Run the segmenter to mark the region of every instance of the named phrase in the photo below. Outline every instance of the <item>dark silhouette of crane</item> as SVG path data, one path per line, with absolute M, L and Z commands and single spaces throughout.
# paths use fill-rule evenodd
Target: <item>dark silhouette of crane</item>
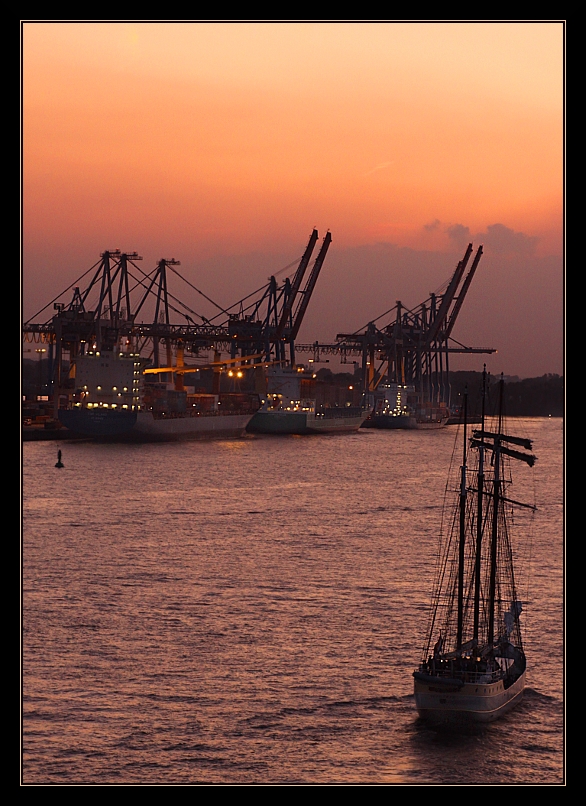
M 172 258 L 161 258 L 151 272 L 145 273 L 138 264 L 142 259 L 137 252 L 124 252 L 118 249 L 104 251 L 97 262 L 55 299 L 23 325 L 24 339 L 38 339 L 48 343 L 53 392 L 56 407 L 60 394 L 67 394 L 72 384 L 76 356 L 87 349 L 112 350 L 122 343 L 132 344 L 135 351 L 150 357 L 152 368 L 161 368 L 162 372 L 184 367 L 184 354 L 186 350 L 197 356 L 202 351 L 214 350 L 214 363 L 220 365 L 221 353 L 229 353 L 232 363 L 238 358 L 248 365 L 263 362 L 286 361 L 286 345 L 290 347 L 290 362 L 295 363 L 295 342 L 331 242 L 331 233 L 327 233 L 304 286 L 303 283 L 319 233 L 314 229 L 292 280 L 286 278 L 280 286 L 274 275 L 270 277 L 268 284 L 228 307 L 218 304 L 179 273 L 180 262 Z M 191 309 L 169 290 L 170 272 L 183 281 L 216 309 L 216 315 L 206 317 Z M 44 322 L 35 321 L 52 304 L 54 314 Z M 68 368 L 64 370 L 64 354 L 69 355 Z M 82 290 L 82 281 L 91 274 L 88 284 Z M 63 302 L 68 292 L 72 292 L 69 302 Z
M 391 383 L 414 386 L 420 400 L 440 405 L 449 403 L 449 356 L 454 353 L 494 353 L 494 349 L 466 347 L 453 339 L 452 332 L 483 253 L 482 245 L 478 247 L 467 274 L 466 270 L 473 253 L 473 245 L 469 244 L 462 259 L 458 264 L 443 294 L 433 294 L 413 309 L 408 309 L 398 300 L 395 306 L 354 333 L 338 333 L 336 345 L 323 345 L 323 353 L 360 356 L 362 361 L 362 374 L 365 392 L 373 393 L 384 378 Z M 301 350 L 314 352 L 314 358 L 320 354 L 320 345 L 298 345 Z M 385 325 L 378 323 L 390 316 Z

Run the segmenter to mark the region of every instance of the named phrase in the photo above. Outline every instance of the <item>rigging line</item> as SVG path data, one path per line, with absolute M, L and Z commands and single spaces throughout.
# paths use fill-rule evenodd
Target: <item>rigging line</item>
M 436 297 L 444 293 L 447 289 L 451 281 L 452 277 L 449 277 L 440 284 L 433 293 Z
M 185 282 L 193 289 L 211 303 L 222 312 L 227 315 L 227 311 L 205 294 L 196 287 L 185 278 L 172 266 L 168 266 L 177 276 Z
M 102 261 L 98 261 L 82 274 L 78 279 L 74 281 L 56 297 L 48 303 L 35 314 L 27 320 L 24 324 L 27 325 L 48 307 L 55 302 L 68 291 L 78 283 Z
M 404 313 L 408 313 L 414 316 L 421 314 L 423 306 L 431 304 L 431 297 L 429 297 L 421 303 L 414 309 L 409 309 L 402 305 L 402 309 Z M 441 284 L 433 294 L 440 297 L 442 293 L 446 291 L 450 281 L 450 278 Z M 398 307 L 396 305 L 371 321 L 374 323 L 394 310 Z M 355 335 L 360 331 L 355 331 Z M 360 329 L 364 330 L 366 326 Z M 466 345 L 459 345 L 463 347 Z
M 210 321 L 188 306 L 177 297 L 168 291 L 167 296 L 182 306 L 185 310 L 201 319 L 204 322 Z M 144 272 L 135 262 L 129 259 L 128 261 L 137 271 L 141 273 L 146 280 L 151 280 L 153 276 L 158 270 L 158 265 L 149 273 Z M 132 287 L 129 291 L 130 294 L 139 286 L 149 291 L 148 287 L 141 279 L 136 277 L 128 270 L 129 276 L 135 281 L 136 285 Z M 187 316 L 183 311 L 173 306 L 170 306 L 174 312 L 182 316 Z M 189 284 L 189 282 L 173 269 L 179 277 Z M 196 288 L 192 286 L 199 294 L 205 295 Z M 206 297 L 211 302 L 218 307 L 212 300 Z M 166 264 L 169 269 L 173 267 Z M 150 293 L 154 295 L 151 287 Z
M 247 296 L 243 298 L 227 308 L 224 312 L 230 315 L 229 312 L 248 299 L 253 296 L 266 289 L 269 284 L 265 284 L 265 285 L 247 295 Z M 253 302 L 244 309 L 244 311 L 249 310 L 255 303 Z M 212 322 L 218 318 L 219 314 L 217 314 L 208 321 Z
M 192 314 L 198 317 L 203 321 L 209 321 L 185 304 L 171 293 L 167 291 L 168 297 L 169 297 L 180 304 Z M 138 278 L 136 278 L 129 270 L 128 274 L 137 284 L 129 290 L 131 294 L 139 285 L 146 290 L 148 290 L 147 286 Z M 153 274 L 157 271 L 158 267 L 154 269 L 148 274 L 142 271 L 136 264 L 132 263 L 133 267 L 142 273 L 145 279 L 152 279 Z M 172 310 L 180 315 L 185 316 L 183 312 L 171 306 Z M 150 293 L 154 295 L 154 293 L 151 288 Z
M 436 580 L 439 574 L 440 579 L 437 581 L 432 594 L 432 601 L 437 602 L 441 595 L 442 586 L 446 573 L 449 573 L 448 569 L 453 530 L 453 522 L 448 522 L 448 501 L 454 469 L 457 465 L 456 453 L 460 442 L 460 426 L 459 424 L 452 447 L 452 451 L 449 463 L 449 472 L 444 489 L 442 511 L 438 540 L 436 564 Z M 451 521 L 454 516 L 452 512 L 452 517 Z
M 129 294 L 132 294 L 139 286 L 147 290 L 149 290 L 147 286 L 140 278 L 136 278 L 129 270 L 128 274 L 131 279 L 135 281 L 135 285 L 129 289 Z M 143 275 L 146 280 L 151 279 L 152 275 L 157 270 L 155 269 L 149 274 L 145 273 L 134 264 L 132 265 L 139 270 Z M 104 311 L 109 311 L 111 310 L 109 306 L 105 306 Z M 95 292 L 99 294 L 99 291 Z
M 239 305 L 240 305 L 251 297 L 256 295 L 262 291 L 267 288 L 268 284 L 266 283 L 256 290 L 247 295 L 227 308 L 227 310 L 223 313 L 227 313 Z M 297 258 L 289 264 L 271 276 L 275 277 L 275 278 L 295 265 L 299 262 L 300 258 Z M 212 321 L 220 315 L 218 314 L 209 321 Z M 253 306 L 251 304 L 246 310 Z
M 236 305 L 240 304 L 240 314 L 245 316 L 248 311 L 256 307 L 257 311 L 261 304 L 267 296 L 267 290 L 269 287 L 268 283 L 265 287 L 264 285 L 265 292 L 261 298 L 254 300 L 244 307 L 242 305 L 243 300 L 240 301 L 240 303 L 236 303 Z
M 397 306 L 395 306 L 383 313 L 361 328 L 355 331 L 352 335 L 358 335 L 359 333 L 367 328 L 368 324 L 377 322 L 378 320 L 391 313 Z M 449 278 L 442 282 L 433 293 L 436 296 L 438 296 L 446 291 L 452 278 Z M 414 315 L 418 312 L 420 312 L 423 305 L 431 301 L 431 297 L 429 297 L 415 309 L 411 310 L 412 309 L 403 308 L 404 311 Z M 463 347 L 465 345 L 459 345 Z
M 295 265 L 298 264 L 301 258 L 297 257 L 296 259 L 273 275 L 275 278 L 281 274 L 285 271 L 291 268 Z
M 383 317 L 386 316 L 397 308 L 397 304 L 390 309 L 380 315 L 363 326 L 359 328 L 349 335 L 353 336 L 360 335 L 362 331 L 366 330 L 369 324 L 373 324 Z
M 469 349 L 465 345 L 457 340 L 450 336 L 449 339 L 450 342 L 452 342 L 465 349 Z
M 368 324 L 373 324 L 382 318 L 393 312 L 398 307 L 395 305 L 362 327 L 353 332 L 351 335 L 358 335 L 368 327 Z M 421 314 L 422 306 L 431 300 L 428 298 L 424 303 L 420 303 L 415 309 L 410 309 L 403 305 L 402 306 L 402 310 L 404 314 L 410 314 L 413 316 L 417 316 Z
M 148 291 L 148 287 L 141 279 L 136 277 L 128 270 L 128 275 L 135 281 L 135 285 L 130 288 L 129 291 L 130 294 L 138 288 L 139 286 L 143 288 Z M 137 264 L 132 263 L 135 269 L 141 272 L 145 280 L 150 280 L 157 270 L 157 268 L 153 269 L 149 274 L 145 273 L 141 268 L 135 265 Z M 106 311 L 109 311 L 111 307 L 107 306 L 103 309 Z
M 157 269 L 155 268 L 148 274 L 144 271 L 132 261 L 128 259 L 127 263 L 129 263 L 138 271 L 142 274 L 145 279 L 150 279 Z M 142 281 L 133 276 L 129 270 L 128 272 L 129 276 L 136 281 L 137 285 L 142 283 Z M 119 261 L 114 264 L 117 271 L 120 266 Z M 130 289 L 130 292 L 134 290 L 137 286 L 134 286 L 134 287 Z M 93 264 L 95 265 L 88 270 L 89 271 L 93 268 L 99 264 Z M 92 284 L 96 285 L 97 283 Z
M 537 511 L 537 506 L 521 502 L 500 495 L 500 500 L 518 506 L 529 509 L 534 512 Z M 495 495 L 489 491 L 485 491 L 484 494 L 487 497 L 492 497 Z M 472 487 L 468 487 L 469 491 L 476 493 L 478 490 Z
M 172 300 L 176 302 L 180 305 L 185 309 L 195 316 L 199 317 L 204 323 L 208 321 L 202 316 L 187 306 L 180 300 L 174 295 L 171 292 L 167 291 L 167 297 Z M 189 319 L 190 317 L 183 311 L 171 304 L 169 304 L 170 309 L 181 316 L 185 317 Z M 154 294 L 154 293 L 151 288 L 151 293 Z

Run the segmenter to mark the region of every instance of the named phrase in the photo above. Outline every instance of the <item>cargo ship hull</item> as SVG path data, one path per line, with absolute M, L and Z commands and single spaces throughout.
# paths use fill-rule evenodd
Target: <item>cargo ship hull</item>
M 447 425 L 448 421 L 448 417 L 439 417 L 436 419 L 416 419 L 416 423 L 415 428 L 421 430 L 431 430 L 438 429 L 442 428 Z
M 323 414 L 312 412 L 261 410 L 256 413 L 249 423 L 246 430 L 250 433 L 273 434 L 294 434 L 299 435 L 323 433 L 342 433 L 356 431 L 360 428 L 368 412 L 354 413 L 346 416 L 341 413 L 337 416 L 331 409 Z
M 181 416 L 154 416 L 151 411 L 121 412 L 96 409 L 89 410 L 77 409 L 65 409 L 59 411 L 59 420 L 71 433 L 102 441 L 131 442 L 152 442 L 209 439 L 236 438 L 243 435 L 253 413 L 210 413 Z
M 406 414 L 393 415 L 385 414 L 373 414 L 366 419 L 362 425 L 363 428 L 392 429 L 415 429 L 417 426 L 417 422 L 414 416 Z

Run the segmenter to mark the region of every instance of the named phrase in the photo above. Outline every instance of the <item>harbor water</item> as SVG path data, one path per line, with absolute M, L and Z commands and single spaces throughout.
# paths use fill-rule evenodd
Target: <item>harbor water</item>
M 511 429 L 534 440 L 535 468 L 516 468 L 514 499 L 538 504 L 535 515 L 524 509 L 516 515 L 513 536 L 528 672 L 523 704 L 495 723 L 461 732 L 433 730 L 419 722 L 414 704 L 412 672 L 419 663 L 424 643 L 448 467 L 455 446 L 457 425 L 431 431 L 370 429 L 336 436 L 252 436 L 226 441 L 144 445 L 94 444 L 82 441 L 27 442 L 22 445 L 22 785 L 564 785 L 563 422 L 560 418 L 518 418 Z M 64 467 L 55 467 L 58 449 Z

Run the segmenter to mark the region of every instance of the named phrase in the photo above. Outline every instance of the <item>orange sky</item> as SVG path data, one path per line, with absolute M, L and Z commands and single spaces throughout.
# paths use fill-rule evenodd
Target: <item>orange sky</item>
M 415 307 L 451 273 L 463 250 L 456 234 L 487 244 L 481 292 L 492 300 L 484 322 L 471 312 L 467 340 L 496 342 L 504 333 L 488 324 L 503 292 L 521 320 L 498 349 L 507 374 L 562 373 L 563 131 L 563 22 L 383 22 L 367 23 L 257 23 L 23 22 L 23 306 L 26 319 L 92 265 L 104 249 L 138 250 L 150 267 L 162 256 L 180 259 L 185 275 L 225 305 L 233 302 L 302 253 L 313 226 L 332 232 L 333 242 L 300 339 L 333 341 L 337 330 L 354 330 L 409 292 L 404 304 Z M 363 286 L 364 271 L 376 271 L 362 248 L 382 243 L 412 249 L 412 272 L 377 253 L 378 290 Z M 420 271 L 422 286 L 416 286 L 420 253 L 434 253 L 438 276 Z M 402 285 L 404 272 L 412 273 L 412 286 Z M 546 319 L 553 330 L 543 335 Z

